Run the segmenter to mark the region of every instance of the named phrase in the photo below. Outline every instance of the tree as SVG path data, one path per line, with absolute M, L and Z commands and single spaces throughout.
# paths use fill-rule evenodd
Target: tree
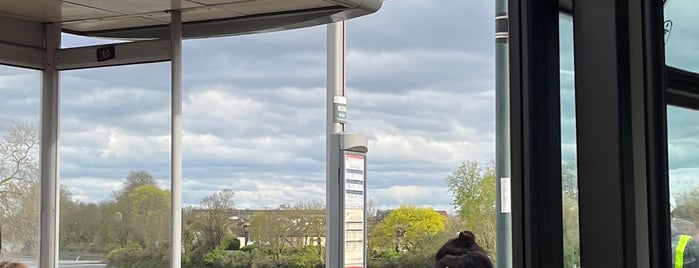
M 444 230 L 447 220 L 446 218 L 430 208 L 420 208 L 410 205 L 404 205 L 399 208 L 389 213 L 382 223 L 378 224 L 371 233 L 371 236 L 374 241 L 374 247 L 378 250 L 387 250 L 389 247 L 396 252 L 407 250 L 409 251 L 417 247 L 422 242 L 429 240 L 440 232 Z
M 316 255 L 318 262 L 322 262 L 324 259 L 323 239 L 325 238 L 326 218 L 325 208 L 322 202 L 316 201 L 312 201 L 307 203 L 300 203 L 292 209 L 295 211 L 296 219 L 292 219 L 295 223 L 298 233 L 303 237 L 301 247 L 306 250 L 309 250 Z
M 122 196 L 127 195 L 132 192 L 137 188 L 141 186 L 148 185 L 157 186 L 157 182 L 150 173 L 144 170 L 138 170 L 136 171 L 130 171 L 127 176 L 125 181 L 121 189 L 117 192 L 117 196 Z
M 571 267 L 575 265 L 580 266 L 579 249 L 579 221 L 578 198 L 577 175 L 577 164 L 575 160 L 571 160 L 562 162 L 562 197 L 563 209 L 562 213 L 563 219 L 564 243 L 564 259 L 566 267 Z
M 235 194 L 231 189 L 224 189 L 221 191 L 203 198 L 200 204 L 205 215 L 202 221 L 198 222 L 199 228 L 201 232 L 200 243 L 201 247 L 206 251 L 214 250 L 224 239 L 229 232 L 229 219 L 232 215 L 232 212 L 235 208 L 233 198 Z
M 39 183 L 38 150 L 39 139 L 37 128 L 29 123 L 21 121 L 14 121 L 10 124 L 8 133 L 0 137 L 0 223 L 3 230 L 3 235 L 6 242 L 23 243 L 27 249 L 33 250 L 37 243 L 39 200 Z
M 151 186 L 159 189 L 155 180 L 148 172 L 142 171 L 131 171 L 127 176 L 121 188 L 114 193 L 114 201 L 105 202 L 101 204 L 100 221 L 101 228 L 106 240 L 105 243 L 117 243 L 121 248 L 125 248 L 130 243 L 138 241 L 141 243 L 145 242 L 143 237 L 136 237 L 136 231 L 141 230 L 141 226 L 134 222 L 133 207 L 134 205 L 129 195 L 133 193 L 140 187 L 145 186 Z M 168 205 L 169 203 L 169 195 L 168 197 Z
M 135 240 L 145 248 L 157 248 L 161 247 L 163 242 L 169 241 L 169 230 L 165 227 L 169 226 L 170 212 L 170 190 L 162 190 L 155 186 L 151 185 L 143 185 L 134 189 L 128 196 L 131 207 L 130 215 L 132 218 L 130 222 L 133 224 L 133 230 L 135 234 Z
M 60 189 L 60 244 L 62 248 L 76 248 L 70 244 L 89 244 L 81 247 L 84 249 L 89 249 L 90 244 L 96 244 L 99 240 L 100 233 L 99 230 L 100 226 L 99 221 L 100 208 L 96 204 L 77 201 L 72 201 L 72 195 L 66 186 L 62 185 Z
M 449 191 L 453 193 L 454 197 L 453 203 L 454 207 L 458 212 L 465 228 L 475 233 L 479 244 L 492 256 L 495 252 L 496 248 L 495 203 L 495 169 L 494 164 L 482 165 L 475 161 L 465 161 L 449 176 L 446 179 Z

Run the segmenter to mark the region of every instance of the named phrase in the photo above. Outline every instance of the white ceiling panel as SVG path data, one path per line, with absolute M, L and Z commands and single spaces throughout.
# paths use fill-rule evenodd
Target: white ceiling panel
M 197 21 L 218 19 L 240 17 L 245 15 L 243 14 L 237 13 L 229 10 L 215 7 L 198 7 L 200 8 L 187 9 L 182 11 L 182 18 L 183 22 L 188 22 Z M 170 23 L 171 17 L 169 13 L 161 12 L 156 13 L 148 14 L 141 16 L 147 18 L 156 20 L 161 21 L 165 23 Z
M 112 12 L 91 8 L 70 3 L 64 2 L 61 9 L 62 15 L 61 21 L 67 21 L 84 20 L 98 18 L 110 17 L 120 15 L 119 13 Z
M 250 1 L 248 0 L 189 0 L 189 1 L 205 5 L 210 5 L 225 4 L 230 3 L 241 2 Z
M 44 22 L 48 21 L 52 22 L 61 21 L 61 0 L 0 0 L 0 14 L 4 15 L 8 15 L 12 17 L 16 17 L 33 21 Z
M 220 5 L 219 7 L 227 9 L 244 14 L 251 15 L 266 13 L 279 12 L 290 10 L 299 10 L 335 6 L 337 5 L 321 0 L 251 0 L 247 1 Z
M 63 28 L 73 31 L 81 32 L 86 31 L 101 31 L 106 30 L 127 28 L 158 25 L 162 25 L 167 24 L 160 21 L 148 19 L 140 17 L 117 17 L 113 18 L 99 19 L 92 20 L 68 23 L 64 24 Z
M 171 0 L 66 0 L 66 2 L 82 5 L 99 9 L 106 10 L 123 14 L 138 14 L 161 11 L 170 10 L 171 8 Z M 202 5 L 191 2 L 185 1 L 182 4 L 182 8 L 190 8 Z

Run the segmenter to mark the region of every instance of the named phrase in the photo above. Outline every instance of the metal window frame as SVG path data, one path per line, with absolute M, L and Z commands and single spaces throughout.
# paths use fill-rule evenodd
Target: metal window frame
M 666 123 L 663 72 L 664 64 L 662 22 L 662 2 L 650 0 L 636 1 L 619 0 L 615 1 L 577 1 L 573 3 L 576 83 L 576 117 L 577 121 L 581 258 L 583 266 L 598 267 L 668 267 L 670 263 L 667 176 L 667 154 Z
M 510 72 L 511 158 L 513 258 L 513 267 L 541 268 L 554 267 L 558 268 L 563 266 L 563 243 L 562 218 L 560 120 L 559 37 L 558 33 L 559 5 L 558 1 L 524 0 L 520 1 L 510 0 L 508 5 L 510 16 Z
M 512 133 L 513 267 L 563 267 L 560 171 L 560 113 L 558 29 L 558 12 L 573 14 L 574 21 L 576 84 L 576 105 L 579 174 L 581 258 L 583 265 L 593 267 L 667 267 L 669 263 L 669 235 L 666 125 L 662 20 L 662 2 L 652 0 L 578 1 L 568 5 L 552 1 L 510 0 L 510 69 Z
M 699 73 L 696 73 L 689 71 L 669 66 L 666 66 L 665 70 L 667 81 L 667 89 L 666 94 L 667 104 L 696 110 L 699 110 Z

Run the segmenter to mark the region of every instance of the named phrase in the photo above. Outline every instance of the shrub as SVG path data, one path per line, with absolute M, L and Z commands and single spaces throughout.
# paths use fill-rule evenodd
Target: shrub
M 107 267 L 116 268 L 165 268 L 169 266 L 169 258 L 166 253 L 161 251 L 145 250 L 134 247 L 128 247 L 126 248 L 118 248 L 111 251 L 107 256 Z
M 239 250 L 240 248 L 240 240 L 239 240 L 236 238 L 232 238 L 226 242 L 226 246 L 225 249 L 228 250 Z

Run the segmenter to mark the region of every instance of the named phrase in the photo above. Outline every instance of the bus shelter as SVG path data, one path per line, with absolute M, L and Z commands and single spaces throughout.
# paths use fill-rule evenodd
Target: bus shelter
M 59 92 L 59 75 L 61 71 L 88 68 L 171 61 L 171 235 L 170 260 L 181 259 L 181 199 L 182 161 L 181 150 L 182 128 L 181 118 L 182 100 L 182 39 L 205 38 L 287 30 L 339 22 L 375 12 L 381 7 L 382 0 L 137 0 L 101 1 L 97 0 L 27 0 L 23 1 L 4 1 L 0 3 L 0 64 L 33 69 L 42 71 L 40 125 L 40 207 L 39 268 L 58 267 L 58 192 Z M 123 40 L 128 42 L 84 47 L 61 48 L 61 33 Z M 171 267 L 180 267 L 180 261 L 171 261 Z M 332 82 L 339 86 L 343 84 Z

